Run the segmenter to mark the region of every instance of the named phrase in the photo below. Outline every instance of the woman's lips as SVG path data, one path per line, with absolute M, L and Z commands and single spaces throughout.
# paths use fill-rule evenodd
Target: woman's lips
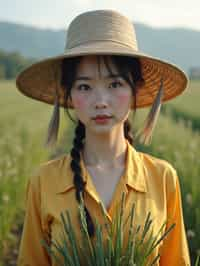
M 111 120 L 111 116 L 107 116 L 103 115 L 105 116 L 101 115 L 103 116 L 96 116 L 94 119 L 96 123 L 100 124 L 104 124 L 108 122 L 109 120 L 110 118 Z

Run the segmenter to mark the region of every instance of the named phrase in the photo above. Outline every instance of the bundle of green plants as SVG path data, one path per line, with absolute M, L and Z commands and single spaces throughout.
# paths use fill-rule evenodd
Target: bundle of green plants
M 61 266 L 108 266 L 112 265 L 117 266 L 136 266 L 155 265 L 159 261 L 160 254 L 149 261 L 150 256 L 154 250 L 159 244 L 170 232 L 174 228 L 175 224 L 173 224 L 163 233 L 166 223 L 165 221 L 157 233 L 153 235 L 151 214 L 149 211 L 143 226 L 137 225 L 136 227 L 134 223 L 135 205 L 134 203 L 125 221 L 122 220 L 124 209 L 124 194 L 123 194 L 120 205 L 116 210 L 114 218 L 111 224 L 108 223 L 106 219 L 106 213 L 103 205 L 100 206 L 106 223 L 100 224 L 95 218 L 96 237 L 95 241 L 92 241 L 88 233 L 85 213 L 84 208 L 83 201 L 82 199 L 79 208 L 79 212 L 81 236 L 81 241 L 77 239 L 71 220 L 68 209 L 65 213 L 61 213 L 61 217 L 64 229 L 61 235 L 60 241 L 51 241 L 51 245 L 48 245 L 46 241 L 42 239 L 42 243 L 45 247 L 51 257 L 56 261 L 56 265 Z M 128 234 L 128 240 L 125 247 L 124 244 L 124 229 L 129 221 Z M 106 231 L 106 241 L 103 237 L 103 226 Z

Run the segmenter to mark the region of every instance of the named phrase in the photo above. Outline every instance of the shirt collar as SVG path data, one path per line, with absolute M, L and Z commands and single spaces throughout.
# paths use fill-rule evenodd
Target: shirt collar
M 135 190 L 141 192 L 147 192 L 147 187 L 145 177 L 145 169 L 141 155 L 141 154 L 136 151 L 131 144 L 127 141 L 127 145 L 126 162 L 125 172 L 123 176 L 125 184 Z M 74 187 L 73 178 L 73 173 L 70 166 L 71 159 L 70 155 L 65 158 L 66 163 L 64 163 L 64 169 L 61 171 L 58 186 L 57 193 L 60 193 L 65 192 L 69 190 Z M 81 156 L 80 164 L 82 171 L 82 173 L 83 181 L 86 182 L 86 190 L 95 198 L 99 201 L 95 188 L 88 172 L 85 166 L 82 155 Z
M 126 168 L 124 176 L 126 184 L 127 185 L 136 190 L 140 192 L 147 192 L 147 187 L 145 177 L 145 170 L 144 166 L 143 161 L 140 155 L 128 141 L 127 142 L 127 151 L 126 164 Z

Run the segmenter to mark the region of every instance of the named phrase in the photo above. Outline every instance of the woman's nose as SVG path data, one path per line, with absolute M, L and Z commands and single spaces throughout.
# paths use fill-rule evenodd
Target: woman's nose
M 105 92 L 103 90 L 101 91 L 96 93 L 95 102 L 95 108 L 99 109 L 100 108 L 106 108 L 108 105 L 108 98 Z

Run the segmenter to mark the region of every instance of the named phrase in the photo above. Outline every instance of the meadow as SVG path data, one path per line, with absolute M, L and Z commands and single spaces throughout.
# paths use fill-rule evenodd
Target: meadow
M 64 152 L 68 152 L 71 146 L 73 128 L 73 124 L 61 112 L 61 127 L 58 144 L 54 149 L 45 149 L 44 143 L 49 120 L 51 115 L 52 109 L 50 105 L 41 103 L 28 98 L 19 93 L 16 89 L 14 81 L 0 81 L 0 104 L 1 108 L 0 117 L 0 218 L 0 266 L 15 265 L 14 259 L 17 255 L 20 235 L 13 232 L 21 232 L 16 230 L 22 227 L 25 205 L 25 195 L 27 179 L 35 168 L 42 162 L 58 155 Z M 200 87 L 200 82 L 195 81 L 191 83 L 187 91 L 172 101 L 163 105 L 161 114 L 157 123 L 151 145 L 147 146 L 137 143 L 135 144 L 137 149 L 159 157 L 168 161 L 176 168 L 179 178 L 181 187 L 183 207 L 185 223 L 190 252 L 193 264 L 197 254 L 200 254 L 200 236 L 199 232 L 200 224 L 200 210 L 199 206 L 200 198 L 200 181 L 199 177 L 200 173 L 200 130 L 198 126 L 194 127 L 194 123 L 199 123 L 200 109 L 199 110 Z M 135 128 L 140 127 L 148 110 L 139 110 L 136 119 L 133 123 Z M 12 249 L 12 257 L 9 251 Z
M 199 81 L 193 81 L 192 85 L 192 90 L 190 90 L 191 87 L 187 87 L 189 88 L 183 93 L 181 97 L 178 97 L 173 101 L 168 104 L 162 108 L 162 112 L 167 115 L 169 115 L 174 119 L 172 120 L 178 121 L 180 120 L 185 123 L 185 125 L 190 127 L 195 131 L 200 131 L 199 107 Z
M 46 160 L 52 152 L 44 147 L 46 133 L 48 126 L 48 122 L 50 118 L 52 109 L 50 105 L 40 103 L 26 97 L 19 93 L 16 88 L 14 82 L 2 81 L 4 82 L 0 82 L 0 104 L 1 108 L 0 117 L 0 218 L 0 265 L 4 265 L 2 262 L 11 246 L 16 243 L 16 236 L 12 232 L 18 231 L 16 227 L 21 225 L 24 215 L 23 211 L 25 207 L 25 197 L 26 183 L 28 178 L 40 162 Z M 63 126 L 64 123 L 61 123 L 61 134 Z M 16 256 L 18 247 L 15 250 Z

